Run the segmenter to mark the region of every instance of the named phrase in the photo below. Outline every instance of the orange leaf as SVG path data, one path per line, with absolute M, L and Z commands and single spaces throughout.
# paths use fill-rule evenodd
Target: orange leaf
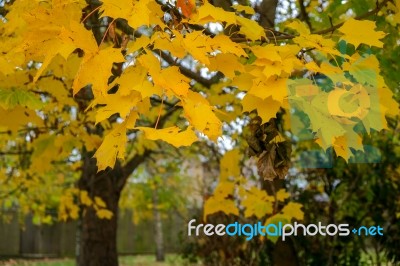
M 178 0 L 177 3 L 177 7 L 180 8 L 182 13 L 185 17 L 190 18 L 194 9 L 195 9 L 195 1 L 193 0 Z

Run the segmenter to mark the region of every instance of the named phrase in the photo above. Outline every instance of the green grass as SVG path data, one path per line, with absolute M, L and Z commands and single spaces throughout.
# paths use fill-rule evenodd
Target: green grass
M 119 262 L 120 266 L 169 266 L 173 265 L 180 266 L 185 266 L 189 265 L 194 266 L 193 264 L 189 264 L 177 255 L 167 255 L 165 262 L 159 263 L 155 262 L 155 257 L 150 255 L 140 255 L 136 256 L 123 256 L 119 258 Z M 22 260 L 18 259 L 16 260 L 0 261 L 0 266 L 75 266 L 75 262 L 74 259 L 69 258 L 67 259 L 51 259 L 29 260 Z

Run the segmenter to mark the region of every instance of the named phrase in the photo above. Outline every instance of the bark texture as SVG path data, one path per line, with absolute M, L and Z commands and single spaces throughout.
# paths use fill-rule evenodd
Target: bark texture
M 293 240 L 290 238 L 283 241 L 279 240 L 275 245 L 274 251 L 272 255 L 273 265 L 276 266 L 299 266 L 299 262 L 296 250 L 295 251 Z
M 82 175 L 78 183 L 78 188 L 82 190 L 86 190 L 91 198 L 99 197 L 107 204 L 107 209 L 113 212 L 112 219 L 101 219 L 97 217 L 96 212 L 93 208 L 87 208 L 83 210 L 82 215 L 80 228 L 81 228 L 79 248 L 79 254 L 77 260 L 78 266 L 118 266 L 117 237 L 118 204 L 121 192 L 129 176 L 138 165 L 143 162 L 149 152 L 145 152 L 144 154 L 135 156 L 124 165 L 121 165 L 118 161 L 113 169 L 108 168 L 107 170 L 97 173 L 96 161 L 91 153 L 83 153 L 83 164 Z
M 118 213 L 118 203 L 120 196 L 120 189 L 118 186 L 118 178 L 122 178 L 122 169 L 120 164 L 117 164 L 115 168 L 109 171 L 104 171 L 98 174 L 96 172 L 96 160 L 89 157 L 89 154 L 86 154 L 86 158 L 84 158 L 83 173 L 79 183 L 79 189 L 86 190 L 91 198 L 100 197 L 106 204 L 108 209 L 114 213 L 112 219 L 98 219 L 96 212 L 93 208 L 86 208 L 82 214 L 81 231 L 80 235 L 81 239 L 79 256 L 78 260 L 79 266 L 118 266 L 118 258 L 116 244 L 117 221 Z
M 275 19 L 276 15 L 276 11 L 278 3 L 278 0 L 263 0 L 260 6 L 258 11 L 260 15 L 260 17 L 259 24 L 264 27 L 271 28 L 274 26 Z

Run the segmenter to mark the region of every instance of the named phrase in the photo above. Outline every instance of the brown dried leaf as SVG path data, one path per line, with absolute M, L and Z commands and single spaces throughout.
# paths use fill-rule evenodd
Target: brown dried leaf
M 285 142 L 275 143 L 268 144 L 266 149 L 260 156 L 257 163 L 258 172 L 261 177 L 265 180 L 273 181 L 276 178 L 284 179 L 289 169 L 291 149 L 291 143 L 286 141 Z
M 264 180 L 268 180 L 271 181 L 275 179 L 277 175 L 274 168 L 274 163 L 276 155 L 276 145 L 272 144 L 269 144 L 264 152 L 261 153 L 260 158 L 259 158 L 257 163 L 258 173 Z
M 122 50 L 126 50 L 127 49 L 127 45 L 130 39 L 128 34 L 127 36 L 124 32 L 121 36 L 122 42 L 121 41 L 121 46 Z

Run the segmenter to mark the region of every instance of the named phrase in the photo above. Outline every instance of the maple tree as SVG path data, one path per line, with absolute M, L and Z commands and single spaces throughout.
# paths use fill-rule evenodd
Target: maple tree
M 336 155 L 348 160 L 358 151 L 363 151 L 363 135 L 387 129 L 386 116 L 398 115 L 398 105 L 382 74 L 379 56 L 389 58 L 391 49 L 384 49 L 385 40 L 394 41 L 399 22 L 399 3 L 367 1 L 361 6 L 326 1 L 326 5 L 316 5 L 312 0 L 306 9 L 302 0 L 300 8 L 304 22 L 287 17 L 273 28 L 257 22 L 256 10 L 249 4 L 234 5 L 224 9 L 205 1 L 103 1 L 61 0 L 45 1 L 2 1 L 0 73 L 0 99 L 2 138 L 2 158 L 0 198 L 2 204 L 9 207 L 17 202 L 22 213 L 33 212 L 38 222 L 51 222 L 52 217 L 45 212 L 49 206 L 57 206 L 60 220 L 83 218 L 81 253 L 78 259 L 79 265 L 118 265 L 115 239 L 119 197 L 130 174 L 153 153 L 168 144 L 177 147 L 190 146 L 199 141 L 215 142 L 224 137 L 240 142 L 241 147 L 226 152 L 221 160 L 219 184 L 214 193 L 205 203 L 204 217 L 220 211 L 237 216 L 244 208 L 244 217 L 287 220 L 303 218 L 300 204 L 286 201 L 289 196 L 282 188 L 269 195 L 265 189 L 254 186 L 243 177 L 240 166 L 243 159 L 242 146 L 250 146 L 250 155 L 257 157 L 258 175 L 265 180 L 282 179 L 287 174 L 291 153 L 289 137 L 294 139 L 305 130 L 310 135 L 306 138 L 326 150 L 333 149 Z M 244 121 L 250 122 L 250 129 L 245 139 L 233 130 L 225 130 L 225 126 L 242 125 Z M 368 19 L 372 16 L 378 16 L 377 22 Z M 384 26 L 377 30 L 379 19 Z M 284 116 L 278 124 L 277 115 Z M 354 14 L 345 13 L 349 8 Z M 278 210 L 273 206 L 284 205 Z

